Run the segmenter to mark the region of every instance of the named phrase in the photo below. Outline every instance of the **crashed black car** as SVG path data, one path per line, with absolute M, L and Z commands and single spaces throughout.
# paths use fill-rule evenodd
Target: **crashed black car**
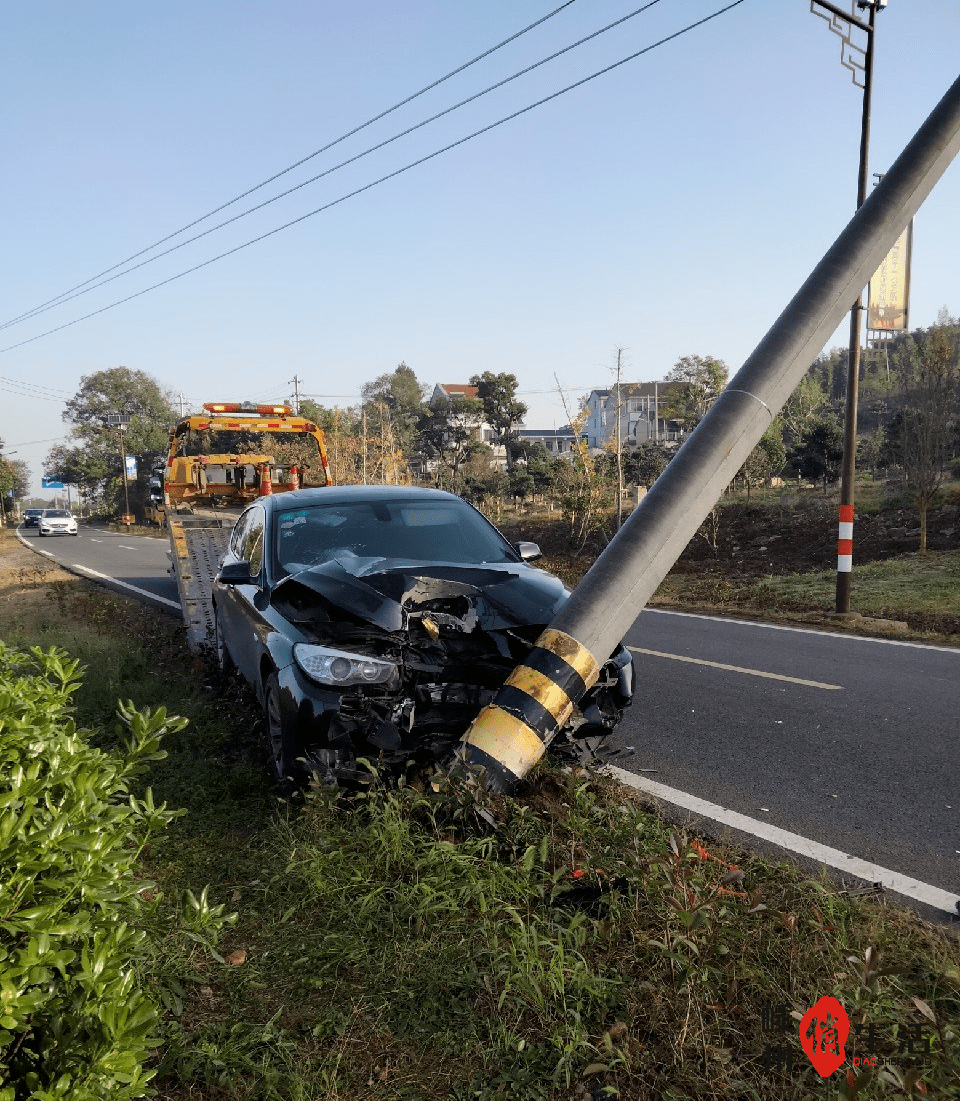
M 527 563 L 541 554 L 534 543 L 511 544 L 474 508 L 452 493 L 412 487 L 348 486 L 295 491 L 261 498 L 245 510 L 235 525 L 214 588 L 217 659 L 225 672 L 236 668 L 254 688 L 264 709 L 272 764 L 278 780 L 316 771 L 328 782 L 350 783 L 363 775 L 357 758 L 379 761 L 382 766 L 424 765 L 444 758 L 534 643 L 569 594 L 557 578 Z M 554 741 L 554 747 L 582 757 L 615 727 L 633 694 L 631 655 L 620 645 Z

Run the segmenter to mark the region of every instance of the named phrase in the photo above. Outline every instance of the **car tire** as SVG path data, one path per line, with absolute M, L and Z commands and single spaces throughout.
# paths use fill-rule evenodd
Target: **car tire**
M 220 623 L 216 608 L 214 607 L 213 617 L 214 623 L 214 638 L 215 656 L 218 668 L 225 675 L 232 674 L 236 669 L 236 665 L 226 647 L 223 637 Z
M 301 754 L 300 740 L 294 724 L 284 715 L 280 687 L 276 675 L 271 673 L 266 680 L 264 687 L 264 705 L 267 745 L 273 778 L 283 787 L 287 787 L 294 783 L 301 769 L 297 759 Z
M 39 537 L 46 537 L 46 532 L 45 534 L 42 530 L 38 532 Z

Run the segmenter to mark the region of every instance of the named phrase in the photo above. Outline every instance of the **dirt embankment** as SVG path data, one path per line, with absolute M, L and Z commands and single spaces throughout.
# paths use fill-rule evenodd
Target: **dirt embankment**
M 705 612 L 748 614 L 757 618 L 810 622 L 823 626 L 858 629 L 857 624 L 828 621 L 827 608 L 774 597 L 774 603 L 753 600 L 743 589 L 760 579 L 791 574 L 831 573 L 836 567 L 838 523 L 836 498 L 807 492 L 798 500 L 794 494 L 777 504 L 741 501 L 724 504 L 708 517 L 670 572 L 686 584 L 673 587 L 666 603 Z M 854 566 L 915 555 L 919 544 L 919 521 L 915 508 L 890 508 L 880 511 L 857 511 L 854 533 Z M 609 533 L 597 532 L 579 552 L 570 546 L 569 527 L 563 520 L 533 517 L 500 524 L 508 538 L 538 541 L 544 552 L 543 565 L 563 578 L 568 585 L 575 584 L 608 542 Z M 915 632 L 932 633 L 946 639 L 960 634 L 960 617 L 950 611 L 918 606 L 913 616 L 899 610 L 893 618 L 909 621 L 906 629 L 873 619 L 870 633 L 916 637 Z M 960 494 L 955 494 L 928 514 L 928 550 L 933 553 L 960 550 Z
M 781 506 L 746 502 L 727 503 L 713 512 L 684 550 L 672 573 L 715 572 L 732 581 L 748 581 L 764 576 L 825 571 L 835 568 L 837 541 L 837 506 L 834 500 L 813 495 Z M 900 508 L 873 513 L 857 513 L 855 528 L 855 564 L 865 564 L 915 552 L 919 542 L 919 521 L 916 511 Z M 509 520 L 499 525 L 508 538 L 538 541 L 546 557 L 562 564 L 564 575 L 583 570 L 605 546 L 609 536 L 601 532 L 593 536 L 579 554 L 571 548 L 567 526 L 561 519 L 532 518 Z M 960 503 L 952 502 L 932 509 L 928 515 L 928 549 L 932 551 L 960 550 Z
M 833 500 L 808 500 L 792 507 L 763 506 L 740 503 L 727 505 L 717 511 L 715 524 L 708 519 L 673 569 L 678 572 L 713 570 L 722 571 L 730 580 L 751 580 L 764 576 L 834 570 L 837 550 L 837 506 Z M 854 532 L 854 564 L 861 565 L 918 551 L 920 524 L 915 510 L 895 509 L 874 513 L 857 513 Z M 928 551 L 960 550 L 960 506 L 951 502 L 928 513 Z

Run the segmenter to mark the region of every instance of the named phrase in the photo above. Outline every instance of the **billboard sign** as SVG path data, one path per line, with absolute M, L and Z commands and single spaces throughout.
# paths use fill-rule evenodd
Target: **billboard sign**
M 131 479 L 135 480 L 137 476 L 137 463 L 136 456 L 132 455 L 125 455 L 125 470 L 127 479 Z
M 62 481 L 44 476 L 41 479 L 41 489 L 64 489 L 65 485 Z
M 883 261 L 869 284 L 869 300 L 867 322 L 867 329 L 879 331 L 902 331 L 908 329 L 910 268 L 912 245 L 912 220 Z

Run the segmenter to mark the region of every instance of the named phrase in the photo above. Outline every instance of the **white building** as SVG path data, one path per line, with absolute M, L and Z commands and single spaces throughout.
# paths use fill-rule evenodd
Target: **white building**
M 592 389 L 587 399 L 585 432 L 589 447 L 598 449 L 618 444 L 636 447 L 654 443 L 666 443 L 679 441 L 682 435 L 677 424 L 662 417 L 665 385 L 657 382 L 647 383 L 627 383 L 607 389 Z

